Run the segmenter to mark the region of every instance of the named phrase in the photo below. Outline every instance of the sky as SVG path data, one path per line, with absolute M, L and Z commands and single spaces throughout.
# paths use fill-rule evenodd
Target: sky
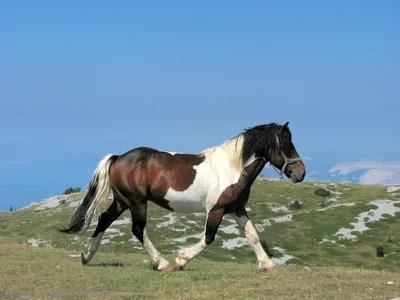
M 1 1 L 0 7 L 0 210 L 19 207 L 61 193 L 70 186 L 86 187 L 99 160 L 108 153 L 120 154 L 138 146 L 151 146 L 162 150 L 193 153 L 219 144 L 251 126 L 273 122 L 283 123 L 289 121 L 294 143 L 307 168 L 307 180 L 347 181 L 368 184 L 400 185 L 400 141 L 398 133 L 400 126 L 400 1 L 379 1 L 174 1 L 68 1 L 33 1 Z M 277 176 L 270 168 L 265 168 L 264 174 Z

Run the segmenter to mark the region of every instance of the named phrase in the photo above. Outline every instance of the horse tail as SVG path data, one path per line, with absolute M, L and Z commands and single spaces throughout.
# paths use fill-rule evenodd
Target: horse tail
M 85 232 L 95 215 L 99 214 L 99 208 L 107 202 L 109 194 L 111 190 L 109 171 L 112 165 L 119 156 L 112 154 L 108 154 L 99 162 L 97 167 L 95 170 L 89 183 L 88 190 L 80 206 L 75 211 L 70 220 L 69 228 L 59 229 L 60 232 L 71 234 L 75 234 L 81 232 Z

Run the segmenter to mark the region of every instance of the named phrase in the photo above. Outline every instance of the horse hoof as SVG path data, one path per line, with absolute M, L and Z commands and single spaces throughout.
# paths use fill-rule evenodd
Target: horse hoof
M 276 270 L 275 266 L 273 265 L 270 265 L 266 266 L 260 266 L 259 269 L 264 272 L 275 272 Z
M 266 268 L 266 271 L 269 272 L 275 272 L 276 270 L 275 266 L 270 266 Z
M 160 271 L 164 271 L 169 272 L 175 270 L 175 266 L 174 266 L 170 264 L 168 266 L 162 269 L 160 269 Z
M 175 265 L 175 270 L 179 271 L 183 270 L 184 267 L 179 265 Z
M 86 265 L 89 261 L 85 258 L 83 251 L 81 254 L 81 259 L 82 265 Z
M 164 271 L 168 272 L 173 271 L 179 271 L 183 270 L 183 267 L 178 265 L 173 265 L 169 264 L 166 268 L 161 269 L 160 271 Z

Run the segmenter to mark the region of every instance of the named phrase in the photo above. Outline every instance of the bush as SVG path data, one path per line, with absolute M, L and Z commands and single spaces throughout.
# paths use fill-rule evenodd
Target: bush
M 297 200 L 296 200 L 292 202 L 289 206 L 290 209 L 300 209 L 300 202 Z
M 66 195 L 73 193 L 76 193 L 81 191 L 81 188 L 77 187 L 75 188 L 69 187 L 71 188 L 66 189 L 63 194 Z
M 376 247 L 376 256 L 379 257 L 384 257 L 384 253 L 385 255 L 384 251 L 383 246 L 380 245 Z
M 331 193 L 329 193 L 331 192 L 323 188 L 319 188 L 315 190 L 314 193 L 316 195 L 325 197 L 330 196 Z

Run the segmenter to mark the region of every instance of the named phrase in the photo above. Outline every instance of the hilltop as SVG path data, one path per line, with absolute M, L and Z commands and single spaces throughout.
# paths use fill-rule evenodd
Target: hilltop
M 369 186 L 343 183 L 304 182 L 298 185 L 287 181 L 273 181 L 260 177 L 254 184 L 248 204 L 249 215 L 274 261 L 278 265 L 359 267 L 380 270 L 400 271 L 400 187 Z M 83 198 L 85 191 L 64 195 L 58 195 L 30 205 L 12 213 L 4 212 L 0 214 L 0 235 L 11 241 L 38 247 L 49 246 L 68 250 L 72 258 L 79 262 L 78 255 L 95 228 L 96 222 L 92 223 L 90 230 L 83 235 L 71 236 L 61 234 L 55 229 L 66 224 L 75 209 Z M 172 257 L 175 251 L 184 246 L 197 242 L 201 235 L 204 224 L 205 213 L 183 214 L 169 212 L 149 202 L 148 225 L 148 233 L 155 246 L 166 256 Z M 251 264 L 255 263 L 255 257 L 243 234 L 230 216 L 226 216 L 222 222 L 213 244 L 202 252 L 197 259 L 202 260 L 228 261 Z M 130 230 L 130 214 L 127 210 L 105 233 L 99 253 L 121 252 L 147 254 Z M 384 256 L 378 258 L 376 254 L 378 245 L 383 247 Z

